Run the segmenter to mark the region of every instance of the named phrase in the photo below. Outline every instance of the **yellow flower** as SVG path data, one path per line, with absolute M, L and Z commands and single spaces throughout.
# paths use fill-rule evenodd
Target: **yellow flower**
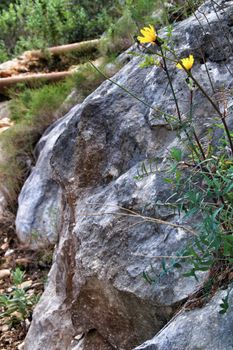
M 142 29 L 140 31 L 143 36 L 138 36 L 137 38 L 140 43 L 149 43 L 156 44 L 157 34 L 155 30 L 153 25 L 149 25 L 149 27 L 145 27 Z
M 194 63 L 194 59 L 193 55 L 190 54 L 189 57 L 181 59 L 180 62 L 182 63 L 179 63 L 175 66 L 179 69 L 184 69 L 188 71 L 191 70 L 192 67 Z

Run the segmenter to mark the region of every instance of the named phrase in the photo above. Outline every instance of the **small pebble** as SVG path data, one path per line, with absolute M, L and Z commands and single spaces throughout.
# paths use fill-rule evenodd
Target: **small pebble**
M 31 321 L 30 323 L 29 319 L 26 319 L 25 321 L 25 325 L 27 329 L 30 327 Z
M 80 340 L 84 335 L 84 333 L 82 333 L 77 335 L 73 338 L 76 340 Z
M 29 265 L 30 261 L 29 259 L 25 258 L 17 258 L 16 260 L 16 264 L 25 266 Z
M 24 342 L 22 343 L 17 346 L 17 350 L 23 350 L 24 348 Z
M 4 269 L 0 270 L 0 280 L 5 278 L 6 277 L 10 276 L 11 272 L 9 269 Z
M 31 287 L 32 285 L 32 280 L 27 280 L 29 281 L 22 282 L 18 287 L 22 289 L 27 289 Z
M 7 241 L 6 243 L 5 243 L 1 245 L 1 249 L 4 250 L 8 249 L 9 245 Z
M 12 255 L 13 252 L 14 254 L 14 249 L 9 249 L 5 252 L 4 256 L 7 256 L 5 257 Z
M 3 333 L 9 330 L 11 328 L 9 326 L 5 324 L 5 326 L 4 324 L 1 328 L 1 330 Z
M 11 313 L 11 316 L 15 316 L 17 319 L 21 319 L 22 318 L 22 314 L 20 312 L 16 311 L 15 311 Z

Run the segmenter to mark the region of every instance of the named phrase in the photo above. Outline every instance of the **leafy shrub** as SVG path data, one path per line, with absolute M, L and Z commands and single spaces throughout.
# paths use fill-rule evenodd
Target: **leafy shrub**
M 118 7 L 118 0 L 108 0 L 107 2 L 104 0 L 73 0 L 73 5 L 78 6 L 82 9 L 85 14 L 85 21 L 82 25 L 78 25 L 74 33 L 74 40 L 79 41 L 86 39 L 91 39 L 100 36 L 111 24 L 114 20 L 120 16 L 120 13 Z
M 8 9 L 2 10 L 0 18 L 0 39 L 4 44 L 9 56 L 13 54 L 18 54 L 25 50 L 33 48 L 42 48 L 56 44 L 62 44 L 70 40 L 75 29 L 77 24 L 77 22 L 85 20 L 82 9 L 72 8 L 67 0 L 52 0 L 48 1 L 44 0 L 17 0 L 15 4 L 10 4 Z M 74 11 L 77 13 L 76 18 L 73 16 Z
M 10 4 L 8 8 L 4 8 L 1 12 L 0 19 L 0 58 L 3 62 L 6 58 L 6 54 L 9 57 L 19 54 L 26 50 L 33 49 L 42 49 L 51 46 L 63 44 L 98 37 L 110 24 L 112 20 L 107 11 L 109 5 L 104 4 L 104 1 L 95 2 L 91 6 L 91 2 L 63 0 L 16 0 L 16 2 Z
M 71 86 L 69 82 L 65 81 L 55 84 L 46 85 L 36 88 L 38 89 L 25 88 L 22 92 L 18 93 L 13 91 L 9 93 L 12 98 L 10 107 L 11 109 L 11 119 L 17 121 L 24 121 L 35 126 L 35 122 L 43 128 L 47 127 L 50 123 L 54 121 L 56 112 L 59 106 L 63 103 L 65 99 L 71 91 Z
M 13 325 L 31 316 L 33 308 L 39 300 L 39 295 L 34 294 L 30 294 L 26 292 L 25 287 L 21 286 L 24 281 L 24 272 L 18 268 L 17 268 L 12 272 L 11 277 L 13 285 L 13 290 L 8 294 L 4 294 L 0 295 L 0 306 L 1 310 L 0 317 L 9 317 L 9 324 Z
M 183 18 L 189 14 L 191 10 L 197 6 L 203 0 L 191 0 L 187 2 L 182 0 L 177 2 L 171 1 L 155 0 L 110 0 L 107 2 L 103 0 L 18 0 L 13 2 L 5 1 L 0 14 L 0 63 L 11 57 L 19 54 L 26 50 L 33 49 L 42 49 L 50 46 L 91 39 L 98 37 L 104 32 L 109 32 L 105 38 L 105 52 L 111 51 L 112 47 L 108 50 L 106 50 L 106 37 L 112 45 L 114 40 L 116 45 L 115 52 L 123 50 L 133 42 L 132 34 L 145 23 L 153 23 L 160 26 L 168 23 L 171 19 L 175 20 Z M 126 46 L 125 39 L 129 40 Z
M 72 78 L 72 82 L 79 93 L 80 97 L 79 98 L 80 102 L 82 100 L 92 92 L 105 80 L 104 76 L 99 74 L 89 63 L 86 63 L 81 66 L 77 72 L 75 72 Z M 105 62 L 102 66 L 103 71 L 105 68 Z
M 132 44 L 134 43 L 134 35 L 143 21 L 153 21 L 151 14 L 155 8 L 156 10 L 157 2 L 150 0 L 137 0 L 133 1 L 131 0 L 127 0 L 119 7 L 119 11 L 121 15 L 120 18 L 111 23 L 106 33 L 103 37 L 100 45 L 100 49 L 101 53 L 105 55 L 114 52 L 119 53 L 128 48 Z
M 11 0 L 2 0 L 0 4 L 0 11 L 1 9 L 5 9 L 10 5 L 8 4 L 15 2 Z
M 46 85 L 36 89 L 25 88 L 20 92 L 11 92 L 12 101 L 11 102 L 11 119 L 17 123 L 0 135 L 0 141 L 4 151 L 3 154 L 4 161 L 0 165 L 0 178 L 8 190 L 8 201 L 14 208 L 17 196 L 25 178 L 27 176 L 34 161 L 33 148 L 46 128 L 61 115 L 57 111 L 71 91 L 72 87 L 70 80 L 56 84 Z

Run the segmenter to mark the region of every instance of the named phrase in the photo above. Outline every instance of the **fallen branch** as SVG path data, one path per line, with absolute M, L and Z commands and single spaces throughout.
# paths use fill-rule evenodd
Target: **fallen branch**
M 62 55 L 73 51 L 81 53 L 89 50 L 93 50 L 97 49 L 100 39 L 95 39 L 76 43 L 58 46 L 47 48 L 43 50 L 33 50 L 24 52 L 20 57 L 11 60 L 0 64 L 0 75 L 1 86 L 8 86 L 8 81 L 10 85 L 14 84 L 14 80 L 6 80 L 2 81 L 4 79 L 28 73 L 28 76 L 25 76 L 26 81 L 30 81 L 35 77 L 31 78 L 30 73 L 32 74 L 33 70 L 38 70 L 44 63 L 43 59 L 50 57 L 52 59 L 53 55 Z M 60 79 L 64 72 L 60 72 L 56 75 L 53 73 L 45 73 L 49 75 L 43 76 L 48 80 Z M 22 75 L 16 83 L 25 81 Z M 40 79 L 40 75 L 44 73 L 40 73 L 36 76 Z M 50 74 L 52 74 L 50 79 Z M 70 73 L 66 74 L 69 75 Z
M 17 84 L 22 83 L 29 83 L 35 81 L 57 81 L 65 78 L 73 74 L 73 70 L 70 71 L 57 72 L 45 73 L 23 74 L 10 77 L 6 78 L 1 78 L 0 81 L 0 90 L 2 93 L 5 89 Z
M 58 46 L 48 48 L 45 50 L 34 50 L 25 52 L 25 56 L 27 53 L 31 56 L 36 57 L 43 57 L 45 53 L 46 52 L 57 55 L 66 53 L 74 51 L 79 52 L 85 51 L 86 50 L 93 49 L 97 48 L 100 41 L 100 39 L 95 39 L 91 40 L 75 43 Z

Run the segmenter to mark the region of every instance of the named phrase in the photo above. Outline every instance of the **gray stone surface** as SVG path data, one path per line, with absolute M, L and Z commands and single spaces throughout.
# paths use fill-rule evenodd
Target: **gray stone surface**
M 8 119 L 10 116 L 10 114 L 9 101 L 4 101 L 6 102 L 0 102 L 0 120 L 4 119 Z
M 0 221 L 3 216 L 5 211 L 6 211 L 7 205 L 7 197 L 8 191 L 5 185 L 6 184 L 0 183 Z M 10 116 L 9 103 L 8 101 L 4 102 L 1 102 L 0 105 L 0 125 L 1 127 L 1 121 L 3 120 L 10 123 L 9 116 Z M 3 147 L 0 141 L 0 164 L 4 162 L 4 156 Z M 2 128 L 0 127 L 0 134 L 3 129 L 4 129 L 5 131 L 6 127 Z
M 7 207 L 7 202 L 4 190 L 4 188 L 0 188 L 0 218 L 2 217 Z
M 166 122 L 158 113 L 131 97 L 111 82 L 106 81 L 79 106 L 67 116 L 65 127 L 61 128 L 49 151 L 49 180 L 61 189 L 61 197 L 50 196 L 61 210 L 59 214 L 60 225 L 59 238 L 47 288 L 33 315 L 33 320 L 25 341 L 25 350 L 47 349 L 51 350 L 92 349 L 110 349 L 129 350 L 150 339 L 170 320 L 178 308 L 197 287 L 197 282 L 182 276 L 183 270 L 176 270 L 151 285 L 147 284 L 142 277 L 143 271 L 150 272 L 150 262 L 156 271 L 160 271 L 160 260 L 154 258 L 159 255 L 172 255 L 192 238 L 189 232 L 167 225 L 159 225 L 143 219 L 142 215 L 162 219 L 172 223 L 182 222 L 182 218 L 175 216 L 171 210 L 159 209 L 154 205 L 157 200 L 164 201 L 172 192 L 163 180 L 170 148 L 181 145 L 176 130 L 167 127 Z M 216 23 L 218 19 L 210 3 L 200 10 L 206 12 L 209 23 L 199 11 L 197 15 L 205 29 L 201 28 L 198 19 L 192 17 L 175 26 L 174 37 L 178 52 L 182 55 L 192 52 L 196 57 L 193 73 L 211 94 L 211 88 L 200 52 L 206 57 L 208 67 L 216 89 L 226 85 L 231 90 L 233 81 L 229 71 L 233 56 L 226 46 Z M 159 67 L 139 68 L 140 57 L 132 57 L 130 61 L 113 79 L 153 106 L 169 113 L 175 113 L 174 104 L 164 71 Z M 213 123 L 216 114 L 200 92 L 196 91 L 194 98 L 195 123 L 198 133 L 202 136 L 206 127 Z M 175 69 L 174 64 L 170 63 L 174 86 L 179 98 L 180 109 L 185 118 L 188 112 L 188 93 L 185 81 L 185 72 Z M 225 9 L 218 12 L 224 28 L 230 36 L 233 9 L 232 2 L 220 2 Z M 41 159 L 30 178 L 32 188 L 37 186 L 36 172 L 43 173 L 45 166 Z M 142 166 L 145 162 L 147 169 L 153 158 L 152 166 L 157 169 L 139 180 L 134 177 L 142 173 Z M 192 337 L 192 349 L 198 349 L 199 339 Z M 30 190 L 24 200 L 28 200 L 27 210 L 30 214 Z M 209 335 L 209 348 L 217 342 Z M 206 30 L 215 41 L 213 50 Z M 42 215 L 33 207 L 35 220 Z M 200 319 L 205 315 L 205 307 L 200 313 Z M 39 232 L 44 232 L 43 225 L 38 227 Z M 46 192 L 41 191 L 42 200 Z M 24 194 L 28 189 L 25 183 Z M 222 41 L 225 45 L 222 53 Z M 23 199 L 18 208 L 23 205 Z
M 135 349 L 136 350 L 222 350 L 220 349 L 229 350 L 233 350 L 233 344 L 232 330 L 233 320 L 233 311 L 232 307 L 233 297 L 233 293 L 231 289 L 228 301 L 229 301 L 230 307 L 224 315 L 219 314 L 221 299 L 225 298 L 227 293 L 226 291 L 220 291 L 204 308 L 183 312 L 158 334 L 154 338 Z
M 77 106 L 72 109 L 68 115 L 53 124 L 42 137 L 37 146 L 35 154 L 38 154 L 38 159 L 36 165 L 25 183 L 20 194 L 18 201 L 19 205 L 16 220 L 16 228 L 17 234 L 22 243 L 29 244 L 33 248 L 37 248 L 42 246 L 46 246 L 50 244 L 56 243 L 58 235 L 58 230 L 60 226 L 60 218 L 62 207 L 61 195 L 62 193 L 60 185 L 52 179 L 52 171 L 50 163 L 50 160 L 55 142 L 62 133 L 66 127 L 68 122 L 73 118 L 78 107 Z

